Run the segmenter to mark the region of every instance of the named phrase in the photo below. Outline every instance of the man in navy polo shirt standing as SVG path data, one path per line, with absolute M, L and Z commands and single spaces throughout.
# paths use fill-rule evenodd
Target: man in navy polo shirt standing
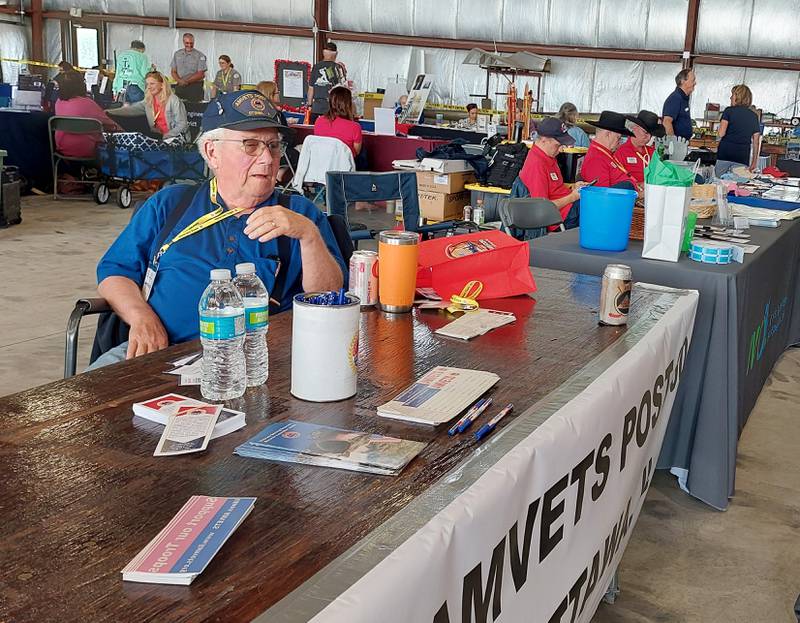
M 662 122 L 668 136 L 672 135 L 684 138 L 688 141 L 692 135 L 692 123 L 690 111 L 690 96 L 696 85 L 696 77 L 693 69 L 683 69 L 676 76 L 676 88 L 668 97 L 663 105 Z
M 195 339 L 199 334 L 198 300 L 209 282 L 209 271 L 214 268 L 234 269 L 237 263 L 251 262 L 270 293 L 277 312 L 291 308 L 292 297 L 299 292 L 333 290 L 341 287 L 347 270 L 326 216 L 305 197 L 295 196 L 279 205 L 275 185 L 281 156 L 286 146 L 280 137 L 290 132 L 268 100 L 259 91 L 237 91 L 221 95 L 205 109 L 198 146 L 215 178 L 197 187 L 170 186 L 153 195 L 134 215 L 129 224 L 100 261 L 97 269 L 98 291 L 130 328 L 129 341 L 109 351 L 96 360 L 91 369 L 152 352 L 173 344 Z M 169 246 L 158 246 L 162 236 Z

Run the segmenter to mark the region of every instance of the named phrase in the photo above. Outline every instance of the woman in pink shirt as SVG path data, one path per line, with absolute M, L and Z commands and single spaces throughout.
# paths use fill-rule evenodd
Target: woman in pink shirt
M 64 73 L 59 82 L 59 98 L 55 104 L 55 112 L 56 116 L 78 117 L 95 119 L 101 122 L 104 130 L 113 131 L 121 129 L 92 99 L 86 96 L 86 85 L 82 74 L 76 71 Z M 88 134 L 76 134 L 68 132 L 56 131 L 55 136 L 56 147 L 59 153 L 69 157 L 80 158 L 94 158 L 97 144 L 104 141 L 102 133 Z
M 360 124 L 354 120 L 352 96 L 350 90 L 345 87 L 339 86 L 330 90 L 329 97 L 329 111 L 316 119 L 314 126 L 314 135 L 318 136 L 331 137 L 341 140 L 351 149 L 355 158 L 360 153 L 362 146 L 362 130 Z

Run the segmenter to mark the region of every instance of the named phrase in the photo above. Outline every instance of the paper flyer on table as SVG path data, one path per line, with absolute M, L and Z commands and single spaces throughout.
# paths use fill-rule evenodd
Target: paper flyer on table
M 436 330 L 435 333 L 449 337 L 465 340 L 482 335 L 493 329 L 515 322 L 516 318 L 513 313 L 509 312 L 486 309 L 477 309 L 479 310 L 465 312 L 461 317 Z
M 188 585 L 204 570 L 210 561 L 252 510 L 256 497 L 229 497 L 192 496 L 176 515 L 159 533 L 122 571 L 124 581 Z
M 154 456 L 172 456 L 202 451 L 206 449 L 211 438 L 220 413 L 222 409 L 222 405 L 184 405 L 175 410 L 174 415 L 170 416 L 154 453 Z
M 499 376 L 491 372 L 440 366 L 432 369 L 391 401 L 378 407 L 377 414 L 383 417 L 433 425 L 438 425 L 449 421 L 473 403 L 484 393 L 499 381 Z

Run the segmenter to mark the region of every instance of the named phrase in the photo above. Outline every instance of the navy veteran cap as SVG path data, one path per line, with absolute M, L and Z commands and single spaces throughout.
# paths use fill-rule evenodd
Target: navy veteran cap
M 268 99 L 257 90 L 244 90 L 221 94 L 209 103 L 203 115 L 201 127 L 204 133 L 219 128 L 225 128 L 235 130 L 251 130 L 265 128 L 275 128 L 284 133 L 290 132 L 289 128 L 281 123 L 281 116 Z
M 537 132 L 539 136 L 547 137 L 556 139 L 561 145 L 568 146 L 574 145 L 575 141 L 573 137 L 568 134 L 566 125 L 559 119 L 552 117 L 547 117 L 537 124 Z

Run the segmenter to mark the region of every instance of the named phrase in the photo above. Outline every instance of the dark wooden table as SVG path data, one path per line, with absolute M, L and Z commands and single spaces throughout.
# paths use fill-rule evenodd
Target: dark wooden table
M 443 312 L 429 311 L 393 316 L 370 310 L 363 314 L 359 364 L 359 393 L 354 399 L 330 404 L 307 403 L 289 396 L 291 314 L 274 317 L 270 328 L 270 378 L 265 386 L 248 390 L 242 399 L 228 403 L 247 412 L 247 428 L 214 441 L 203 454 L 169 458 L 152 457 L 161 427 L 132 421 L 131 403 L 173 391 L 199 398 L 198 387 L 176 388 L 176 377 L 162 374 L 168 362 L 199 348 L 195 342 L 0 399 L 3 422 L 0 435 L 2 581 L 0 585 L 0 621 L 245 621 L 256 617 L 368 534 L 472 453 L 476 446 L 471 436 L 448 437 L 445 430 L 377 418 L 376 406 L 390 398 L 435 364 L 469 367 L 497 372 L 502 380 L 491 392 L 496 404 L 514 403 L 518 414 L 557 387 L 619 337 L 626 329 L 597 326 L 598 279 L 543 270 L 537 272 L 537 295 L 486 303 L 485 307 L 514 311 L 518 321 L 467 343 L 437 337 L 431 332 L 451 319 Z M 233 449 L 271 422 L 290 418 L 382 433 L 430 443 L 399 477 L 383 477 L 336 470 L 247 459 L 233 455 Z M 121 582 L 121 569 L 157 533 L 192 494 L 258 497 L 254 511 L 190 588 Z

